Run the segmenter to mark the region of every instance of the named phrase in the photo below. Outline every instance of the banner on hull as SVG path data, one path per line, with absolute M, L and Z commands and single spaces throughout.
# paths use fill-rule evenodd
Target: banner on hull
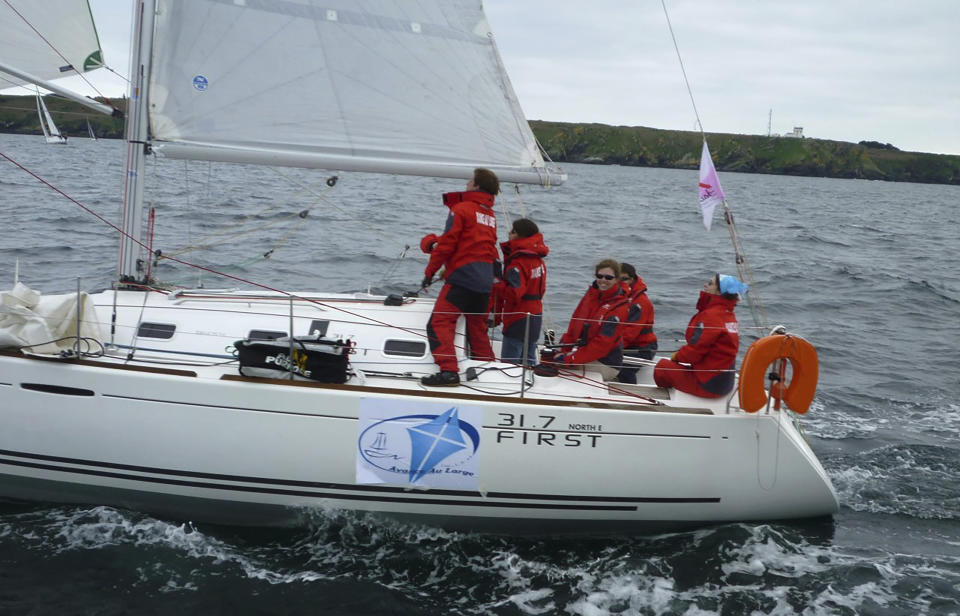
M 477 491 L 482 418 L 481 408 L 459 405 L 449 406 L 432 403 L 383 400 L 366 400 L 359 413 L 356 459 L 356 483 L 361 484 L 384 484 Z

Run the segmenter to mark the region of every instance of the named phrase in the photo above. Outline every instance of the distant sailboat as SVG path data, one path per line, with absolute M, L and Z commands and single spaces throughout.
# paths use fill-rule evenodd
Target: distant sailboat
M 97 138 L 93 129 L 88 119 L 87 118 L 86 122 L 89 138 L 93 140 L 97 140 Z
M 56 126 L 41 96 L 38 91 L 37 96 L 37 105 L 41 128 L 45 137 L 47 143 L 58 144 L 67 144 L 67 138 L 61 134 L 59 130 Z

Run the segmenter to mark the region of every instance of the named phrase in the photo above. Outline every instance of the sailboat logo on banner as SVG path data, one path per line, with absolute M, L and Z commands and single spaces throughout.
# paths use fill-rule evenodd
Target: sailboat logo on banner
M 477 484 L 477 454 L 480 442 L 480 434 L 476 427 L 482 417 L 478 409 L 451 407 L 439 414 L 416 414 L 396 416 L 379 420 L 368 413 L 361 413 L 360 424 L 361 430 L 358 440 L 357 483 L 392 483 L 413 484 L 426 487 L 442 487 L 464 489 L 475 489 Z M 383 416 L 381 407 L 377 415 Z

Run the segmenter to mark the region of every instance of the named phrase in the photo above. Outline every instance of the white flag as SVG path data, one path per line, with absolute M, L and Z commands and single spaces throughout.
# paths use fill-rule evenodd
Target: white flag
M 711 157 L 708 148 L 706 140 L 704 140 L 699 173 L 699 200 L 704 224 L 707 230 L 711 230 L 712 218 L 715 207 L 723 202 L 725 198 Z

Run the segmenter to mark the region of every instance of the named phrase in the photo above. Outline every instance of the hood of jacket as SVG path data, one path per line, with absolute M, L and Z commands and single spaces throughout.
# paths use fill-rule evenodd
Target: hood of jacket
M 504 256 L 507 260 L 522 254 L 526 254 L 542 258 L 548 254 L 549 249 L 543 241 L 543 237 L 541 233 L 537 233 L 529 237 L 523 238 L 518 238 L 501 242 L 500 246 Z
M 732 312 L 737 304 L 738 300 L 736 299 L 727 299 L 720 295 L 717 295 L 701 291 L 696 307 L 698 312 L 702 311 L 709 307 L 717 307 L 724 308 Z
M 647 288 L 642 278 L 638 275 L 634 283 L 630 285 L 623 284 L 625 290 L 631 295 L 641 292 L 645 292 Z
M 461 191 L 457 192 L 444 193 L 442 196 L 443 203 L 449 208 L 464 201 L 471 201 L 492 209 L 494 205 L 494 195 L 481 191 Z

